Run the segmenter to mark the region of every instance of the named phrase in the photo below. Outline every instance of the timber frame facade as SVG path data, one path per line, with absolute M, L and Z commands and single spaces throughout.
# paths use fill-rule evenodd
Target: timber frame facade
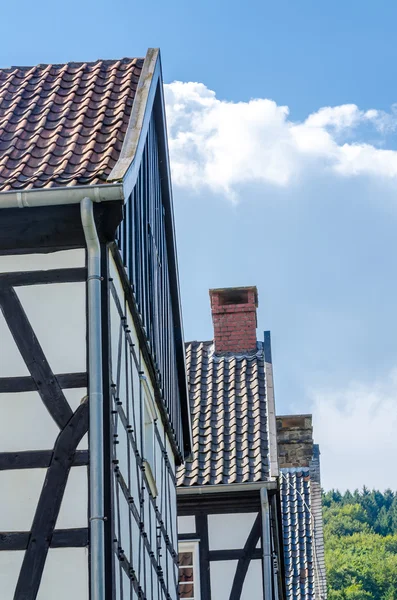
M 11 124 L 23 117 L 25 90 L 30 93 L 30 107 L 36 102 L 36 114 L 46 105 L 52 119 L 46 121 L 23 155 L 41 156 L 34 145 L 46 126 L 53 131 L 61 101 L 64 120 L 76 119 L 76 139 L 81 140 L 81 123 L 96 121 L 90 148 L 85 149 L 83 136 L 78 157 L 70 150 L 64 171 L 38 171 L 25 189 L 20 175 L 12 171 L 14 163 L 6 162 L 8 174 L 0 169 L 0 421 L 4 424 L 0 430 L 0 586 L 3 600 L 70 600 L 130 600 L 134 599 L 177 600 L 178 564 L 175 468 L 192 452 L 171 190 L 159 51 L 149 50 L 146 59 L 50 66 L 0 72 L 0 82 L 11 94 L 11 103 L 0 119 L 5 131 L 20 131 Z M 90 408 L 99 398 L 92 394 L 93 376 L 90 370 L 90 318 L 94 309 L 89 297 L 91 280 L 100 281 L 99 347 L 102 396 L 101 401 L 102 467 L 92 466 Z M 100 250 L 100 274 L 90 275 L 90 258 L 79 205 L 87 198 L 93 200 L 93 212 Z M 101 470 L 103 514 L 93 514 L 90 499 Z M 103 548 L 92 546 L 92 527 L 103 526 Z M 56 163 L 53 144 L 47 146 L 46 164 Z M 62 98 L 48 95 L 48 85 L 64 91 Z M 106 142 L 112 154 L 103 175 Z M 66 98 L 73 82 L 79 91 L 76 97 Z M 62 148 L 63 120 L 55 129 Z

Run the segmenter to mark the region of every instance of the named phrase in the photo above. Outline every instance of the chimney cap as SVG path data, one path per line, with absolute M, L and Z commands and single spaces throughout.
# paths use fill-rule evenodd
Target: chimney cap
M 211 298 L 214 296 L 218 296 L 222 297 L 227 304 L 238 304 L 248 302 L 248 298 L 244 302 L 244 294 L 250 292 L 254 292 L 254 298 L 255 306 L 258 307 L 258 291 L 256 286 L 243 286 L 239 287 L 214 288 L 209 290 L 209 294 Z

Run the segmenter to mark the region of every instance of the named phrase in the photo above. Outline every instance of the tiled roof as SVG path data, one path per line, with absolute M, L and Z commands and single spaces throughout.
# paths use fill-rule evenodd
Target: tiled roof
M 297 468 L 295 469 L 281 469 L 281 476 L 280 480 L 281 492 L 283 534 L 287 600 L 311 600 L 315 598 L 314 550 L 315 546 L 313 536 L 313 526 L 311 508 L 311 496 L 310 473 L 309 468 Z
M 269 476 L 265 366 L 263 345 L 259 343 L 257 354 L 220 356 L 214 354 L 214 342 L 191 342 L 186 345 L 186 355 L 193 433 L 193 461 L 184 463 L 178 470 L 178 486 L 186 486 L 240 483 L 266 480 Z
M 104 183 L 118 160 L 128 125 L 136 89 L 144 59 L 126 58 L 118 61 L 99 61 L 91 63 L 71 63 L 59 65 L 41 65 L 34 67 L 15 67 L 0 70 L 0 191 Z

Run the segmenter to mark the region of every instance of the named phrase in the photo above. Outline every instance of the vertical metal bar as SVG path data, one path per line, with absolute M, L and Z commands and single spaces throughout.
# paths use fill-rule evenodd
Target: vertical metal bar
M 88 337 L 89 409 L 89 439 L 90 461 L 90 581 L 91 592 L 90 600 L 105 600 L 104 519 L 104 464 L 103 449 L 104 445 L 103 432 L 103 395 L 102 372 L 102 339 L 101 316 L 101 255 L 100 246 L 95 224 L 92 201 L 86 197 L 81 202 L 81 218 L 87 247 L 88 261 L 88 277 L 87 281 L 88 295 Z
M 273 600 L 273 587 L 272 585 L 273 577 L 271 546 L 270 514 L 269 506 L 268 493 L 267 489 L 263 487 L 260 491 L 262 519 L 262 535 L 263 557 L 263 580 L 264 600 Z

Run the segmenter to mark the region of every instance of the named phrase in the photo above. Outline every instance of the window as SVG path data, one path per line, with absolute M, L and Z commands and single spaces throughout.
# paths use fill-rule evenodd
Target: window
M 198 549 L 199 551 L 198 542 L 191 542 L 187 543 L 179 543 L 179 593 L 181 599 L 190 600 L 199 600 L 200 596 L 198 562 Z

